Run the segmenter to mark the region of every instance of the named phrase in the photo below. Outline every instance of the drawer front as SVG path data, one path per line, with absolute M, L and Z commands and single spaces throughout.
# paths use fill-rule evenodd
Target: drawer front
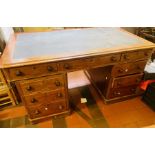
M 140 60 L 144 60 L 149 58 L 150 56 L 151 58 L 152 50 L 150 49 L 147 49 L 143 50 L 139 50 L 135 51 L 127 52 L 123 54 L 122 53 L 121 61 L 127 61 L 127 62 Z
M 38 78 L 35 81 L 34 79 L 21 81 L 17 82 L 18 84 L 19 82 L 20 87 L 23 92 L 24 95 L 29 95 L 33 93 L 35 93 L 39 91 L 47 91 L 59 89 L 64 87 L 65 85 L 65 76 L 63 75 L 58 75 L 54 76 L 50 76 Z
M 47 104 L 41 105 L 37 107 L 33 108 L 34 107 L 29 107 L 27 108 L 28 112 L 29 115 L 31 119 L 33 119 L 46 116 L 59 113 L 63 112 L 67 110 L 67 105 L 65 101 L 57 101 L 59 102 L 55 102 L 51 104 Z
M 7 78 L 9 78 L 11 80 L 18 80 L 26 78 L 36 77 L 36 76 L 51 75 L 49 74 L 54 73 L 58 71 L 57 64 L 55 63 L 44 63 L 46 64 L 41 64 L 26 66 L 21 67 L 11 68 L 7 70 L 6 71 L 7 76 L 8 74 Z
M 133 85 L 137 85 L 141 82 L 143 74 L 144 73 L 140 74 L 139 74 L 127 76 L 124 77 L 114 78 L 112 84 L 112 88 L 117 88 L 129 86 Z
M 138 73 L 142 73 L 144 70 L 145 66 L 147 62 L 148 61 L 139 61 L 137 62 L 127 63 L 115 65 L 112 69 L 112 74 L 110 74 L 114 77 L 115 77 L 131 74 Z
M 117 62 L 121 60 L 120 59 L 121 55 L 119 54 L 112 54 L 114 55 L 100 56 L 96 56 L 88 58 L 82 59 L 83 58 L 76 60 L 67 61 L 61 62 L 59 64 L 59 70 L 62 71 L 71 71 L 83 69 L 96 67 L 101 66 L 107 65 L 108 64 L 112 64 Z
M 112 89 L 110 90 L 108 95 L 108 99 L 120 97 L 131 95 L 137 94 L 137 86 L 132 86 L 128 87 L 118 88 Z
M 32 106 L 36 107 L 36 106 L 50 103 L 61 100 L 64 100 L 66 95 L 65 92 L 65 90 L 64 89 L 60 89 L 60 90 L 48 92 L 40 92 L 36 94 L 27 96 L 24 97 L 25 105 L 28 106 Z

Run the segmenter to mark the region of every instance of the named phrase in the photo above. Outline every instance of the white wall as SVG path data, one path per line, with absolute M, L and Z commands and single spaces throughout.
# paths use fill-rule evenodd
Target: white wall
M 2 40 L 6 42 L 7 43 L 10 37 L 10 35 L 14 33 L 13 28 L 11 27 L 0 27 L 0 33 L 2 36 L 1 35 Z

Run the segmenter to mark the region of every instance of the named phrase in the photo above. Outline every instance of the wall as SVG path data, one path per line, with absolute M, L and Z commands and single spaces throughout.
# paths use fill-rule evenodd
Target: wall
M 13 28 L 11 27 L 0 27 L 0 32 L 2 40 L 3 41 L 5 41 L 7 43 L 10 37 L 10 35 L 14 33 Z

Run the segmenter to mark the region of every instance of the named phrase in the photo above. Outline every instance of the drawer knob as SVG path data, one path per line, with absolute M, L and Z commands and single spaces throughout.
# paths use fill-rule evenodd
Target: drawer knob
M 36 101 L 35 97 L 34 99 L 33 97 L 31 100 L 31 103 L 35 103 Z
M 59 81 L 55 81 L 55 85 L 57 86 L 61 86 L 61 83 Z
M 64 68 L 66 69 L 70 69 L 70 65 L 66 63 L 65 65 L 64 63 Z
M 137 78 L 136 81 L 138 83 L 142 80 L 139 78 Z
M 57 96 L 58 97 L 62 97 L 62 93 L 58 93 Z
M 121 82 L 120 81 L 116 83 L 118 84 L 116 85 L 121 86 Z
M 123 73 L 123 69 L 119 69 L 118 71 L 119 73 Z
M 48 66 L 47 69 L 49 72 L 53 71 L 55 69 L 51 66 Z
M 116 56 L 112 56 L 111 59 L 112 62 L 116 62 L 117 61 L 117 57 Z
M 39 110 L 35 110 L 35 112 L 34 112 L 36 115 L 41 113 L 40 112 Z
M 138 64 L 137 69 L 140 70 L 141 70 L 141 68 Z
M 128 72 L 128 68 L 127 69 L 126 67 L 125 72 Z
M 118 95 L 122 94 L 118 91 L 119 92 L 114 92 L 114 95 Z
M 63 106 L 61 105 L 60 104 L 58 108 L 61 110 L 63 109 Z
M 127 60 L 129 60 L 129 56 L 128 55 L 124 55 L 124 59 Z
M 46 106 L 45 108 L 46 112 L 48 109 Z
M 131 92 L 136 93 L 136 89 L 135 88 L 131 88 Z
M 32 89 L 32 87 L 31 86 L 27 86 L 26 90 L 31 91 Z
M 19 70 L 16 71 L 16 76 L 21 76 L 22 74 L 23 73 Z
M 145 56 L 149 56 L 149 55 L 146 51 L 144 54 Z

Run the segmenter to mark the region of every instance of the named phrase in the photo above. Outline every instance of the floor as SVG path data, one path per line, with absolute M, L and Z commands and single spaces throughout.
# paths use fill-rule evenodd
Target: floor
M 136 128 L 147 127 L 149 126 L 154 127 L 155 123 L 155 112 L 150 109 L 141 99 L 141 97 L 137 97 L 126 101 L 106 105 L 95 90 L 86 77 L 82 71 L 77 71 L 79 72 L 70 73 L 68 76 L 70 82 L 69 83 L 70 105 L 71 105 L 72 111 L 71 115 L 62 118 L 53 118 L 47 121 L 42 122 L 34 125 L 29 122 L 26 110 L 25 110 L 24 106 L 19 106 L 3 110 L 0 111 L 0 127 L 3 128 L 10 128 L 8 127 L 17 128 L 68 128 L 125 128 Z M 87 102 L 81 104 L 81 98 L 86 98 Z

